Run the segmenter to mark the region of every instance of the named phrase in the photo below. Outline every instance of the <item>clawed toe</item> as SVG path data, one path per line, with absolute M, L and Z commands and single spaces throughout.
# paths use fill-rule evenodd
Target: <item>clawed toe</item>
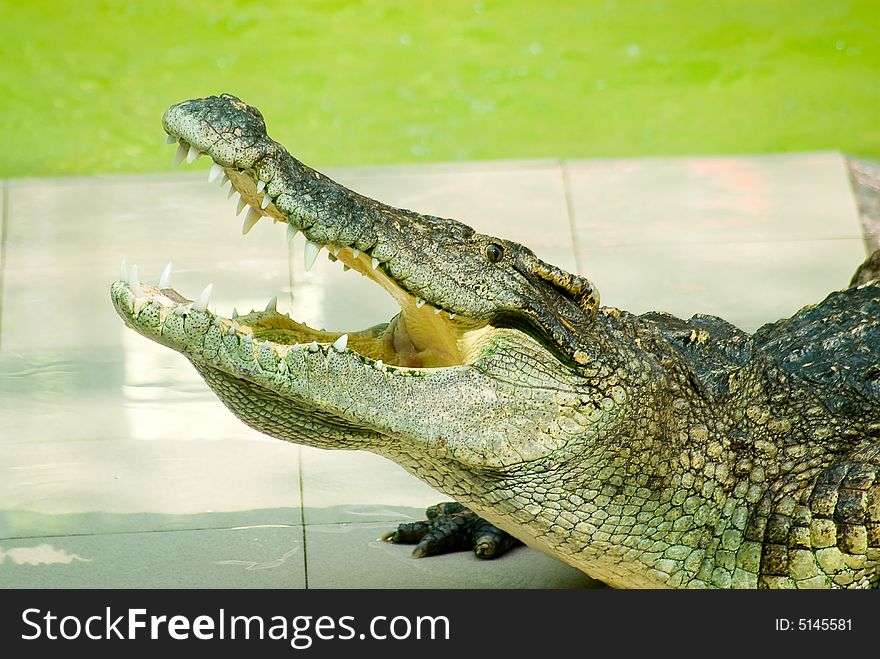
M 404 544 L 417 544 L 411 555 L 418 558 L 457 551 L 472 549 L 477 557 L 488 559 L 498 557 L 520 543 L 517 539 L 483 519 L 462 505 L 454 502 L 446 502 L 427 508 L 426 513 L 427 520 L 399 525 L 396 530 L 383 535 L 382 539 L 393 543 Z

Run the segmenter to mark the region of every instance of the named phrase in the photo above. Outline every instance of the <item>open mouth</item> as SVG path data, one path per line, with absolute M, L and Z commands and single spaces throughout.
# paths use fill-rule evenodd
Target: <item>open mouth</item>
M 271 299 L 265 310 L 239 315 L 233 308 L 227 318 L 208 309 L 213 285 L 209 285 L 192 301 L 171 287 L 171 267 L 166 267 L 155 286 L 141 282 L 137 266 L 127 267 L 124 261 L 113 294 L 121 311 L 143 329 L 149 328 L 173 344 L 177 327 L 182 327 L 187 317 L 220 330 L 220 334 L 251 344 L 259 351 L 268 350 L 280 357 L 292 350 L 352 352 L 377 369 L 419 369 L 448 367 L 470 363 L 476 358 L 483 340 L 493 331 L 491 326 L 475 323 L 413 295 L 390 276 L 377 256 L 369 251 L 362 251 L 353 245 L 336 245 L 321 242 L 320 227 L 302 227 L 306 239 L 304 259 L 306 269 L 310 270 L 323 248 L 327 250 L 329 259 L 349 271 L 355 271 L 369 278 L 388 292 L 400 307 L 400 312 L 386 323 L 359 330 L 336 332 L 313 329 L 276 310 L 276 298 Z M 247 234 L 259 220 L 265 217 L 287 225 L 288 241 L 296 235 L 297 229 L 275 202 L 271 185 L 261 180 L 255 168 L 226 167 L 214 160 L 208 176 L 208 183 L 220 182 L 230 196 L 238 195 L 237 214 L 243 217 L 242 233 Z M 169 134 L 168 144 L 178 144 L 173 163 L 192 163 L 205 154 L 177 135 Z

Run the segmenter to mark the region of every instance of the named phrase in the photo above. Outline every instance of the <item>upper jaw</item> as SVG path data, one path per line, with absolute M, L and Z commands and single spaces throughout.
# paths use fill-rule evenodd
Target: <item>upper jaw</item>
M 176 165 L 185 158 L 189 163 L 205 153 L 215 162 L 211 177 L 225 176 L 250 207 L 250 219 L 245 219 L 245 234 L 257 219 L 267 216 L 290 224 L 314 244 L 338 248 L 349 247 L 364 253 L 370 253 L 383 238 L 381 211 L 388 208 L 359 196 L 292 157 L 283 146 L 270 139 L 259 111 L 231 95 L 185 101 L 169 108 L 163 116 L 163 125 L 169 136 L 180 143 L 175 160 Z M 377 258 L 376 266 L 387 259 Z
M 427 301 L 453 318 L 462 311 L 432 300 L 429 290 L 405 290 L 391 274 L 391 263 L 408 242 L 401 227 L 413 224 L 417 216 L 385 205 L 357 194 L 293 158 L 282 146 L 269 138 L 260 112 L 233 96 L 225 95 L 187 101 L 168 108 L 163 118 L 163 124 L 172 141 L 179 143 L 174 163 L 192 162 L 205 153 L 214 161 L 208 181 L 219 179 L 232 185 L 231 193 L 240 195 L 238 212 L 244 215 L 242 230 L 245 235 L 263 216 L 288 224 L 288 240 L 301 231 L 306 238 L 305 265 L 309 269 L 324 246 L 336 259 L 380 283 L 401 303 L 399 291 L 408 294 L 415 304 Z

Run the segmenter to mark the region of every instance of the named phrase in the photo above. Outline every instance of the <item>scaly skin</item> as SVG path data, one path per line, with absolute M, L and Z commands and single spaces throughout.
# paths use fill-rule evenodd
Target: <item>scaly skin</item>
M 128 327 L 187 356 L 217 395 L 244 422 L 272 437 L 323 448 L 365 449 L 386 456 L 515 537 L 615 587 L 877 587 L 880 570 L 880 282 L 876 279 L 831 295 L 821 303 L 748 335 L 717 318 L 701 315 L 685 321 L 663 314 L 634 315 L 608 307 L 594 313 L 599 300 L 589 281 L 539 261 L 525 247 L 478 234 L 458 223 L 387 207 L 353 193 L 302 165 L 267 137 L 260 113 L 229 95 L 185 102 L 169 109 L 164 118 L 165 131 L 213 157 L 248 201 L 260 207 L 254 181 L 265 180 L 272 203 L 262 212 L 302 230 L 310 241 L 340 248 L 336 258 L 381 282 L 401 304 L 401 314 L 388 325 L 351 335 L 346 346 L 337 333 L 314 332 L 270 311 L 228 320 L 166 288 L 159 290 L 132 280 L 113 283 L 110 295 Z M 429 345 L 436 331 L 443 349 Z

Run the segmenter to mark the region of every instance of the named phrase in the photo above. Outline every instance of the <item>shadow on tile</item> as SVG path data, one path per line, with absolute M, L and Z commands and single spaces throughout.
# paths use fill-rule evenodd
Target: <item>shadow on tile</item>
M 310 525 L 306 527 L 307 559 L 310 588 L 546 588 L 595 588 L 604 586 L 568 565 L 526 547 L 519 547 L 495 560 L 481 560 L 468 551 L 419 559 L 411 558 L 411 546 L 391 544 L 378 539 L 389 527 L 383 523 L 361 524 L 332 524 Z M 408 513 L 415 519 L 421 516 L 422 510 L 412 508 Z

